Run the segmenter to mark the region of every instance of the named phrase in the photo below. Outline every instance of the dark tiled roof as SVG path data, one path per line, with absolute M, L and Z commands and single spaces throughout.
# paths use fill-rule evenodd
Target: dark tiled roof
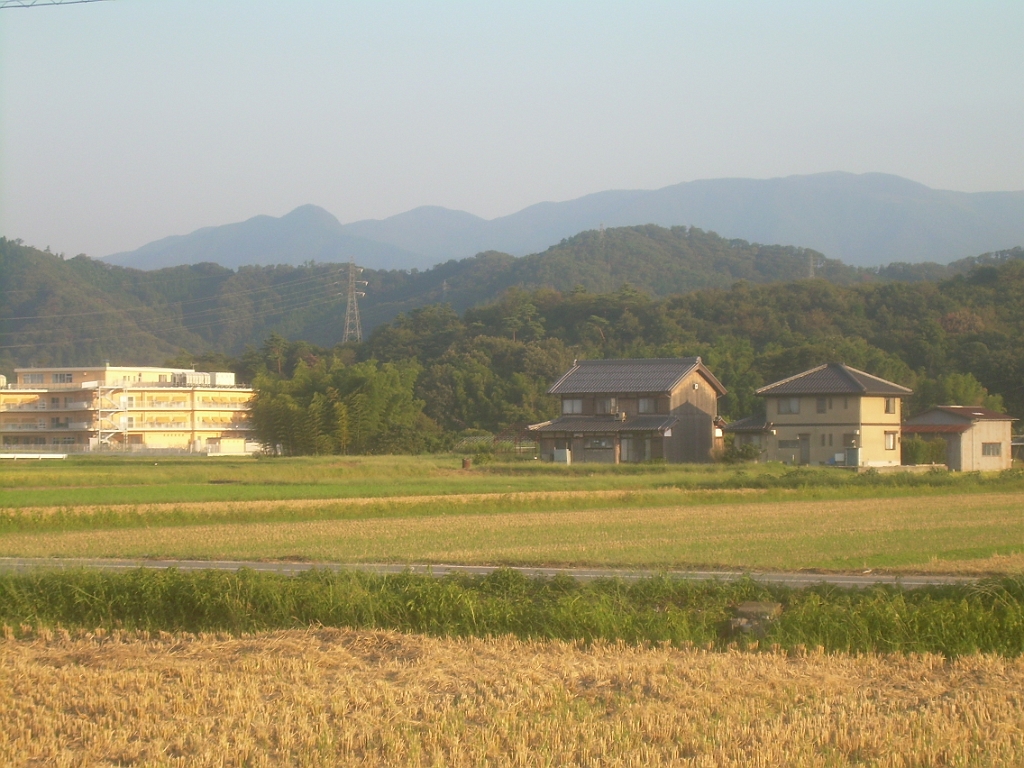
M 644 415 L 631 416 L 624 421 L 602 416 L 564 416 L 551 421 L 529 426 L 530 431 L 543 433 L 564 432 L 594 433 L 643 432 L 662 431 L 672 427 L 678 420 L 676 416 L 662 415 Z
M 723 431 L 732 433 L 743 432 L 762 432 L 768 430 L 768 423 L 765 416 L 749 416 L 727 424 Z
M 695 369 L 699 370 L 713 387 L 721 394 L 725 394 L 726 390 L 704 365 L 699 357 L 688 358 L 604 360 L 580 360 L 547 391 L 551 394 L 632 393 L 660 393 L 672 391 L 679 381 Z
M 829 363 L 757 389 L 756 395 L 866 395 L 905 396 L 913 393 L 910 389 L 840 363 Z
M 973 421 L 980 420 L 987 420 L 1010 421 L 1017 420 L 1004 413 L 1000 413 L 993 410 L 978 406 L 935 406 L 932 410 L 937 410 L 952 415 Z

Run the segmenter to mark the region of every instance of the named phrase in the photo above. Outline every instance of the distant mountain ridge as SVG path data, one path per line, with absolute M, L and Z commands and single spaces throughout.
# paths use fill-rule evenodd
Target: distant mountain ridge
M 262 215 L 241 222 L 199 229 L 187 235 L 174 235 L 145 245 L 134 251 L 114 254 L 103 259 L 106 263 L 148 270 L 207 262 L 230 268 L 253 265 L 302 264 L 310 261 L 323 262 L 346 262 L 352 257 L 361 263 L 374 264 L 381 268 L 404 268 L 405 264 L 419 259 L 418 255 L 386 243 L 364 239 L 349 233 L 331 213 L 317 206 L 304 205 L 279 218 Z
M 344 225 L 322 208 L 307 204 L 282 217 L 257 216 L 245 222 L 201 229 L 190 234 L 165 238 L 132 251 L 105 257 L 108 263 L 147 269 L 209 261 L 228 267 L 354 260 L 371 269 L 418 269 L 492 250 L 519 256 L 537 252 L 581 232 L 600 228 L 655 224 L 663 227 L 692 226 L 751 243 L 783 243 L 809 248 L 854 266 L 877 266 L 892 262 L 946 262 L 978 253 L 1002 250 L 1024 244 L 1024 191 L 968 193 L 933 189 L 897 176 L 876 173 L 856 174 L 836 172 L 762 180 L 736 178 L 687 182 L 655 190 L 615 190 L 596 193 L 565 202 L 542 202 L 507 216 L 487 220 L 462 211 L 427 205 L 381 220 L 364 220 Z

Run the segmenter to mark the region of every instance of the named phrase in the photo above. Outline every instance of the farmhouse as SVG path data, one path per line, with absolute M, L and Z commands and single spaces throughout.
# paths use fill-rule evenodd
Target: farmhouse
M 928 439 L 942 438 L 946 443 L 946 463 L 949 469 L 954 471 L 1001 470 L 1012 467 L 1012 418 L 1007 415 L 981 407 L 952 405 L 935 407 L 907 421 L 902 429 L 906 435 Z
M 910 389 L 839 363 L 829 363 L 760 388 L 755 393 L 766 398 L 766 422 L 762 434 L 766 443 L 765 458 L 793 464 L 822 464 L 867 467 L 895 466 L 901 464 L 901 399 L 913 393 Z
M 689 358 L 578 361 L 547 392 L 560 396 L 561 414 L 559 418 L 531 426 L 530 430 L 539 440 L 541 457 L 547 460 L 622 463 L 661 459 L 671 462 L 708 462 L 721 435 L 717 425 L 717 399 L 727 391 L 697 356 Z
M 245 438 L 249 431 L 248 404 L 253 390 L 236 385 L 233 372 L 199 372 L 189 369 L 141 367 L 118 367 L 107 364 L 97 367 L 16 368 L 17 381 L 0 389 L 0 439 L 4 451 L 47 451 L 137 450 L 148 449 L 217 453 L 244 451 Z

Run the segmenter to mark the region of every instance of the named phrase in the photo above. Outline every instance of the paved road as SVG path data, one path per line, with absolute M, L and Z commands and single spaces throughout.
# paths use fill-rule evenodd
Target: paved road
M 316 569 L 357 570 L 381 574 L 416 573 L 440 577 L 450 574 L 486 575 L 496 570 L 496 566 L 437 565 L 411 564 L 405 565 L 203 560 L 97 559 L 65 558 L 0 558 L 0 571 L 26 572 L 41 569 L 66 569 L 89 568 L 118 571 L 146 568 L 161 569 L 173 568 L 184 571 L 211 570 L 236 571 L 242 569 L 290 575 Z M 898 575 L 868 572 L 855 574 L 796 572 L 692 571 L 671 571 L 575 568 L 514 567 L 515 571 L 531 577 L 565 574 L 581 580 L 609 578 L 635 579 L 660 574 L 679 579 L 733 581 L 747 576 L 759 582 L 798 587 L 805 587 L 824 583 L 845 587 L 863 587 L 879 584 L 894 584 L 909 588 L 925 586 L 975 582 L 977 578 L 946 575 Z

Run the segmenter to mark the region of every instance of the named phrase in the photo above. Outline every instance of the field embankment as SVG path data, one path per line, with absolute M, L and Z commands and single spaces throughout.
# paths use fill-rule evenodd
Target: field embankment
M 215 635 L 46 632 L 28 640 L 0 640 L 0 712 L 0 762 L 7 764 L 120 764 L 220 766 L 450 765 L 587 764 L 713 766 L 787 765 L 824 766 L 867 764 L 878 766 L 1018 765 L 1024 762 L 1024 660 L 980 655 L 951 660 L 932 655 L 892 656 L 797 653 L 710 653 L 701 649 L 513 639 L 441 639 L 384 632 L 320 629 L 235 638 Z
M 531 578 L 503 569 L 484 577 L 460 575 L 439 579 L 417 574 L 379 575 L 356 572 L 311 571 L 293 577 L 253 572 L 183 572 L 139 569 L 121 574 L 86 570 L 0 575 L 0 620 L 9 636 L 38 627 L 241 633 L 314 626 L 386 629 L 443 636 L 503 636 L 591 641 L 622 641 L 637 644 L 665 642 L 711 648 L 775 646 L 788 650 L 817 646 L 831 652 L 929 652 L 953 656 L 983 652 L 1014 656 L 1024 654 L 1024 579 L 1015 578 L 905 590 L 884 586 L 847 590 L 825 586 L 795 589 L 744 580 L 726 583 L 653 577 L 625 581 L 609 579 L 583 583 L 569 577 Z M 747 601 L 778 602 L 782 615 L 750 632 L 737 632 L 729 625 L 736 605 Z

